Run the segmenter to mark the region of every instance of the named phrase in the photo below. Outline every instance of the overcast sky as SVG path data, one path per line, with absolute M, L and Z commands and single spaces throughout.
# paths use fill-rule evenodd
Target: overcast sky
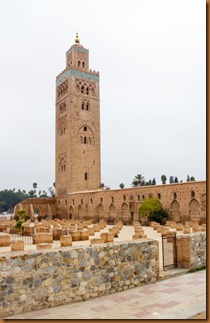
M 0 112 L 0 190 L 13 188 L 31 190 L 33 181 L 38 183 L 38 189 L 47 190 L 55 180 L 55 78 L 65 67 L 65 53 L 74 42 L 76 30 L 78 31 L 81 44 L 89 49 L 90 61 L 89 67 L 100 72 L 101 113 L 101 154 L 102 182 L 111 188 L 118 188 L 120 183 L 124 183 L 126 187 L 130 187 L 135 174 L 143 174 L 146 180 L 156 178 L 157 184 L 161 183 L 160 178 L 162 174 L 168 176 L 177 176 L 179 180 L 185 181 L 188 174 L 199 180 L 205 180 L 206 174 L 206 16 L 206 2 L 201 0 L 108 0 L 104 1 L 68 0 L 0 0 L 0 91 L 1 95 Z

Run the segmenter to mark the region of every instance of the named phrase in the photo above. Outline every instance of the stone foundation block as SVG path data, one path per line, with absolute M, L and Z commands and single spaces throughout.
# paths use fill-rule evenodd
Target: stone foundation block
M 68 246 L 72 246 L 72 236 L 70 235 L 63 235 L 65 236 L 61 236 L 60 239 L 60 243 L 62 247 Z
M 206 224 L 202 224 L 201 227 L 202 231 L 206 231 Z
M 22 240 L 18 240 L 14 241 L 11 241 L 11 251 L 24 251 L 24 241 Z
M 105 243 L 110 242 L 114 242 L 114 235 L 112 233 L 108 233 L 104 232 L 106 233 L 101 233 L 100 236 L 101 239 L 104 240 Z
M 53 235 L 50 233 L 36 233 L 33 237 L 33 244 L 51 243 L 53 243 Z
M 49 227 L 43 226 L 39 226 L 37 227 L 36 228 L 36 233 L 42 233 L 40 232 L 45 233 L 49 233 Z
M 81 238 L 80 232 L 82 231 L 74 231 L 76 232 L 72 232 L 71 236 L 72 234 L 72 241 L 80 241 L 80 236 Z
M 187 226 L 184 226 L 183 228 L 183 232 L 184 234 L 188 234 L 191 233 L 191 227 Z
M 89 232 L 87 231 L 81 231 L 80 234 L 80 240 L 89 240 Z
M 95 229 L 93 228 L 88 228 L 89 234 L 89 236 L 94 236 L 95 234 Z
M 197 227 L 193 227 L 193 233 L 200 232 L 202 232 L 202 228 Z
M 52 244 L 44 243 L 39 243 L 41 244 L 37 244 L 37 250 L 50 249 L 52 249 Z
M 133 241 L 134 240 L 143 239 L 147 239 L 147 236 L 144 234 L 136 234 L 132 236 Z
M 90 243 L 91 245 L 94 244 L 99 244 L 104 243 L 104 240 L 99 238 L 98 239 L 96 238 L 92 239 L 90 239 Z
M 10 239 L 10 235 L 5 233 L 0 233 L 0 247 L 10 246 L 11 241 Z

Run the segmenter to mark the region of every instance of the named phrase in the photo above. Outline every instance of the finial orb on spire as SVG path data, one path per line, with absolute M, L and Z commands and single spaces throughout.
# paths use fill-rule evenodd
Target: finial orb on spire
M 78 32 L 76 32 L 75 44 L 76 43 L 80 43 L 78 35 Z

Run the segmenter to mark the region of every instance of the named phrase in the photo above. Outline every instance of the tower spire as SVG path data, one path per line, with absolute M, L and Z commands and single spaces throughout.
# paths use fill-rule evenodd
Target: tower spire
M 76 32 L 75 44 L 76 43 L 80 43 L 78 35 L 78 32 Z

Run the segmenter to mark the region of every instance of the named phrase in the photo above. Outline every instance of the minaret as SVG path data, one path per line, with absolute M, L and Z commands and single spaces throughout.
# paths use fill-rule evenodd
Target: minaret
M 97 190 L 100 186 L 101 178 L 100 155 L 100 104 L 99 81 L 99 73 L 89 69 L 89 50 L 83 47 L 80 43 L 77 32 L 75 42 L 66 53 L 66 69 L 58 75 L 56 79 L 56 196 L 61 196 L 73 192 L 91 190 Z

